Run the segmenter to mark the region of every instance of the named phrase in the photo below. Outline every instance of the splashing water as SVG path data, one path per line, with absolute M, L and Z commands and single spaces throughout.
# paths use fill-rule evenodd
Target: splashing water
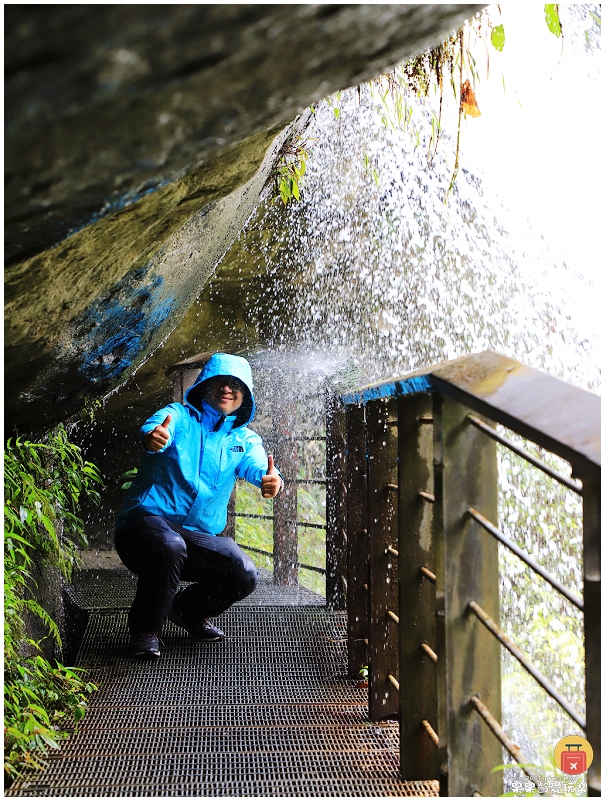
M 314 141 L 300 203 L 285 206 L 267 198 L 239 241 L 238 263 L 253 265 L 251 277 L 243 281 L 245 328 L 232 336 L 234 347 L 255 349 L 254 362 L 264 418 L 269 417 L 269 408 L 286 398 L 324 396 L 324 381 L 336 374 L 359 385 L 490 348 L 590 390 L 599 390 L 601 350 L 591 283 L 567 264 L 564 256 L 523 217 L 506 209 L 469 153 L 462 153 L 459 178 L 450 193 L 454 132 L 444 136 L 430 167 L 427 163 L 427 136 L 422 134 L 418 148 L 409 135 L 382 127 L 377 101 L 365 87 L 340 94 L 338 118 L 327 103 L 318 107 L 308 134 Z M 500 548 L 502 626 L 582 713 L 584 693 L 581 615 Z M 582 589 L 581 505 L 574 496 L 504 452 L 499 454 L 499 514 L 503 528 L 564 583 Z M 506 731 L 521 745 L 527 762 L 539 764 L 560 737 L 576 731 L 576 726 L 504 652 L 503 657 L 503 714 Z M 565 31 L 567 46 L 598 48 L 576 11 Z M 322 430 L 319 407 L 308 404 L 306 430 Z M 215 304 L 225 303 L 222 286 L 214 281 L 204 293 Z M 428 130 L 426 107 L 414 100 L 413 113 L 421 130 Z M 599 81 L 598 67 L 591 80 Z

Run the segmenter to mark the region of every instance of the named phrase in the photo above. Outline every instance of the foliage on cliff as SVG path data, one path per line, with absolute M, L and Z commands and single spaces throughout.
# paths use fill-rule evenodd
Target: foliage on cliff
M 5 703 L 5 775 L 12 782 L 26 767 L 41 768 L 49 748 L 57 748 L 59 741 L 69 735 L 59 727 L 72 714 L 75 726 L 85 713 L 87 697 L 94 688 L 77 670 L 58 664 L 53 665 L 40 655 L 24 655 L 25 650 L 39 650 L 39 644 L 27 637 L 26 618 L 32 614 L 40 618 L 60 646 L 60 637 L 57 624 L 36 599 L 35 569 L 42 564 L 57 568 L 65 578 L 69 578 L 75 561 L 78 547 L 86 545 L 82 520 L 76 514 L 80 500 L 84 494 L 97 501 L 99 497 L 96 487 L 102 482 L 97 467 L 83 459 L 80 448 L 69 441 L 65 429 L 61 425 L 47 436 L 44 442 L 34 443 L 17 438 L 7 442 L 4 457 L 5 483 L 4 585 Z

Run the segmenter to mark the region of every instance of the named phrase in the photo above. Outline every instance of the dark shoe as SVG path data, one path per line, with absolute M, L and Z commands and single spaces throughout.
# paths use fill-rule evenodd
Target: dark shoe
M 130 636 L 129 653 L 132 657 L 148 659 L 156 659 L 160 658 L 160 654 L 159 638 L 156 634 L 149 632 Z
M 225 633 L 212 624 L 210 620 L 206 619 L 201 619 L 190 622 L 186 621 L 176 612 L 172 609 L 167 617 L 175 624 L 185 629 L 195 641 L 206 641 L 204 642 L 219 641 L 225 637 Z

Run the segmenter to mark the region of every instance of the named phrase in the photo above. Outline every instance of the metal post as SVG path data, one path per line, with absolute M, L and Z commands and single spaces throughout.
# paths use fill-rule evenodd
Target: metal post
M 346 517 L 346 469 L 345 456 L 346 446 L 344 426 L 345 422 L 344 411 L 338 399 L 330 395 L 327 403 L 326 416 L 326 598 L 328 610 L 344 610 L 346 606 L 347 584 L 347 573 L 346 552 L 347 548 Z
M 228 502 L 226 527 L 225 528 L 221 535 L 230 538 L 235 541 L 235 528 L 236 524 L 235 520 L 236 516 L 236 486 L 235 483 Z
M 594 481 L 583 478 L 583 487 L 584 585 L 583 589 L 584 611 L 586 711 L 587 739 L 591 744 L 595 757 L 587 772 L 588 796 L 601 796 L 601 766 L 599 756 L 601 752 L 601 567 L 601 480 Z
M 434 652 L 436 647 L 435 586 L 421 568 L 425 568 L 432 574 L 436 572 L 433 526 L 433 505 L 421 496 L 419 491 L 434 494 L 432 396 L 428 394 L 403 395 L 398 399 L 399 571 L 399 607 L 400 629 L 399 655 L 400 695 L 400 756 L 401 774 L 404 780 L 438 780 L 439 764 L 438 750 L 427 727 L 423 723 L 425 719 L 433 732 L 438 732 L 437 679 L 437 665 L 427 651 Z
M 274 409 L 273 415 L 275 460 L 284 479 L 284 489 L 273 499 L 273 542 L 274 584 L 282 586 L 298 586 L 298 540 L 297 517 L 297 478 L 298 462 L 297 445 L 295 439 L 297 417 L 295 402 L 282 404 Z
M 200 373 L 200 369 L 187 369 L 182 372 L 182 398 L 188 389 L 194 384 Z M 183 398 L 181 402 L 183 403 Z
M 183 393 L 184 395 L 183 386 L 183 376 L 184 372 L 180 369 L 176 369 L 171 375 L 173 396 L 173 402 L 184 404 Z
M 370 539 L 370 586 L 369 707 L 370 720 L 375 721 L 398 716 L 399 700 L 398 662 L 399 623 L 397 614 L 398 606 L 398 558 L 387 551 L 391 548 L 398 552 L 397 477 L 398 449 L 396 419 L 396 400 L 373 400 L 366 405 L 368 460 L 368 527 Z
M 501 690 L 500 645 L 468 610 L 468 602 L 473 599 L 486 609 L 496 622 L 499 617 L 498 571 L 497 541 L 482 531 L 476 521 L 465 512 L 471 505 L 497 524 L 497 466 L 495 442 L 471 425 L 467 417 L 468 409 L 455 401 L 437 394 L 434 401 L 435 495 L 434 514 L 437 563 L 436 567 L 437 665 L 439 693 L 438 734 L 439 738 L 441 794 L 452 796 L 498 796 L 502 790 L 501 772 L 491 773 L 491 769 L 503 763 L 502 746 L 473 707 L 471 696 L 477 696 L 496 719 L 501 719 Z
M 348 645 L 349 675 L 354 678 L 358 678 L 361 667 L 368 664 L 369 616 L 369 542 L 367 516 L 367 477 L 365 407 L 361 406 L 349 406 L 346 413 L 347 453 L 346 483 L 347 487 L 347 531 L 348 539 L 347 562 L 347 581 Z
M 169 371 L 172 379 L 173 401 L 184 404 L 184 397 L 185 393 L 194 383 L 200 373 L 199 367 L 191 367 L 184 364 L 171 367 Z

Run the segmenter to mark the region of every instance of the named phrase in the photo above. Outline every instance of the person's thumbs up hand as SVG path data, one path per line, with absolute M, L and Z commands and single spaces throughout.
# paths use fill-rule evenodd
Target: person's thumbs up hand
M 262 496 L 266 498 L 272 498 L 276 496 L 279 491 L 281 483 L 281 479 L 274 466 L 273 456 L 270 454 L 268 457 L 268 468 L 267 473 L 263 476 L 261 486 Z
M 147 451 L 156 452 L 160 451 L 165 446 L 169 440 L 169 434 L 168 427 L 172 419 L 172 415 L 168 414 L 163 423 L 147 434 L 144 439 L 144 446 Z

